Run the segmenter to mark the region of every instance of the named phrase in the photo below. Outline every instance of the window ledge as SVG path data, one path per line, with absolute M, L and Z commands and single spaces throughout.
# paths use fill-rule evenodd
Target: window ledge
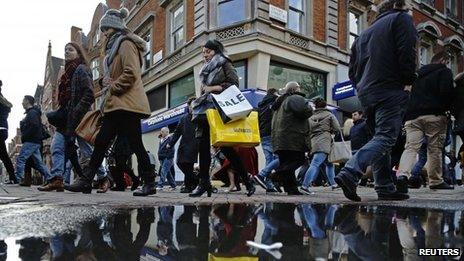
M 450 15 L 448 14 L 446 18 L 446 21 L 452 26 L 456 28 L 459 28 L 460 27 L 460 23 L 456 17 L 453 16 L 455 15 Z
M 173 1 L 171 0 L 159 0 L 159 5 L 164 8 L 165 8 Z
M 434 14 L 437 12 L 437 9 L 433 6 L 427 3 L 422 1 L 419 5 L 421 8 L 422 9 L 427 11 L 433 15 Z

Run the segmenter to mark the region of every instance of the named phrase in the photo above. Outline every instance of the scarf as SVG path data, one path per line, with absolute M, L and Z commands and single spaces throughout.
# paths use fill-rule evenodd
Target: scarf
M 71 87 L 71 83 L 73 75 L 75 71 L 80 64 L 82 64 L 82 60 L 80 58 L 69 61 L 68 60 L 65 64 L 65 71 L 63 75 L 61 76 L 59 85 L 58 100 L 60 106 L 66 106 L 66 105 L 71 99 L 72 92 Z
M 213 57 L 209 62 L 205 63 L 200 72 L 200 80 L 203 85 L 207 86 L 211 86 L 216 76 L 222 69 L 222 67 L 229 59 L 222 54 L 218 53 L 213 56 Z
M 106 54 L 104 60 L 104 73 L 105 75 L 109 75 L 110 69 L 110 67 L 113 62 L 113 61 L 117 54 L 120 45 L 122 41 L 126 36 L 123 32 L 118 31 L 111 36 L 107 43 L 106 48 Z

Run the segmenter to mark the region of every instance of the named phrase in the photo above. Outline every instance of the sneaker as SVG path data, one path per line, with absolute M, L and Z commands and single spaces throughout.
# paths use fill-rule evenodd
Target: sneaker
M 387 200 L 392 201 L 401 200 L 405 200 L 409 199 L 409 195 L 407 194 L 401 193 L 397 191 L 396 192 L 387 194 L 379 193 L 378 196 L 378 200 Z
M 266 193 L 279 193 L 279 191 L 275 188 L 268 188 L 270 189 L 266 189 Z
M 437 185 L 431 186 L 429 186 L 430 189 L 435 190 L 453 190 L 454 188 L 454 186 L 450 186 L 448 183 L 444 182 L 441 183 Z
M 351 184 L 353 183 L 342 176 L 344 175 L 339 175 L 343 172 L 339 172 L 341 173 L 337 176 L 335 177 L 335 181 L 341 188 L 346 198 L 347 198 L 353 201 L 357 201 L 357 202 L 361 201 L 361 198 L 357 195 L 356 190 L 356 186 L 355 184 Z
M 162 190 L 165 188 L 162 186 L 156 186 L 156 190 Z
M 309 195 L 313 195 L 316 194 L 309 189 L 309 188 L 301 186 L 299 189 L 303 194 Z
M 176 187 L 171 187 L 170 186 L 169 191 L 176 191 Z
M 264 189 L 267 190 L 267 186 L 265 182 L 265 178 L 259 175 L 254 175 L 256 176 L 253 176 L 254 181 Z

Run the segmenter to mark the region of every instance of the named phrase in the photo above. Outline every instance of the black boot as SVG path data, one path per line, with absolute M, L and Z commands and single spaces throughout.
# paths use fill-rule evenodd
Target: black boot
M 85 194 L 90 194 L 92 190 L 92 182 L 84 177 L 83 175 L 82 177 L 78 177 L 74 182 L 73 184 L 69 185 L 65 185 L 64 188 L 65 190 L 73 192 L 81 192 Z
M 65 190 L 73 192 L 81 192 L 85 194 L 90 194 L 92 190 L 92 184 L 93 176 L 95 175 L 95 171 L 93 171 L 88 167 L 84 167 L 83 171 L 82 176 L 77 177 L 73 184 L 69 185 L 65 185 L 64 188 Z
M 136 190 L 139 186 L 140 184 L 140 180 L 139 178 L 134 176 L 132 179 L 132 183 L 131 190 L 132 191 Z
M 150 170 L 148 171 L 144 171 L 141 176 L 143 177 L 144 183 L 141 189 L 137 190 L 133 192 L 133 196 L 145 196 L 152 195 L 156 194 L 156 185 L 155 178 L 156 174 L 154 170 Z
M 209 180 L 205 181 L 201 181 L 199 185 L 197 186 L 193 192 L 189 194 L 189 197 L 201 197 L 206 191 L 208 197 L 211 197 L 212 191 L 213 189 Z
M 396 188 L 399 193 L 406 194 L 408 193 L 408 180 L 407 176 L 403 175 L 402 175 L 397 178 Z

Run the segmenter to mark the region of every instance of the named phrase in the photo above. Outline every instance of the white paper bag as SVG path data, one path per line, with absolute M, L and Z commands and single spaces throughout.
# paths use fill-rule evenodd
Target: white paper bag
M 250 114 L 253 109 L 252 105 L 249 102 L 237 86 L 233 85 L 228 88 L 219 94 L 212 94 L 214 104 L 220 115 L 223 122 L 226 123 L 245 118 Z

